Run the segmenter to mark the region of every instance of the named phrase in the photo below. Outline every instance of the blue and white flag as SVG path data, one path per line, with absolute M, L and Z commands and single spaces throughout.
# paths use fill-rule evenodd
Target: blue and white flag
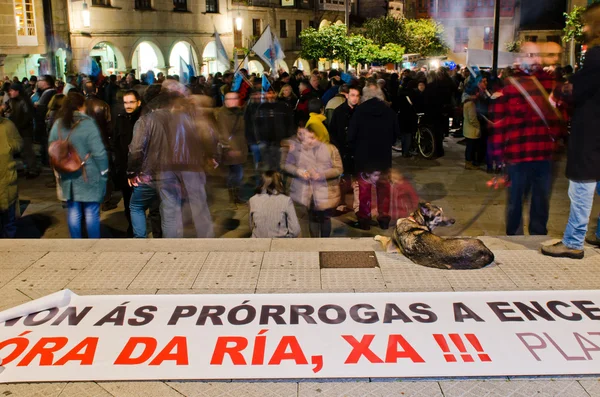
M 217 61 L 221 63 L 226 69 L 230 69 L 230 61 L 226 51 L 220 38 L 220 37 L 219 33 L 215 30 L 215 34 L 216 54 Z
M 180 57 L 180 66 L 179 70 L 180 74 L 179 78 L 179 82 L 185 85 L 189 84 L 190 78 L 190 70 L 189 65 L 185 62 L 181 56 Z
M 266 75 L 267 74 L 263 74 L 262 79 L 262 90 L 263 92 L 267 92 L 271 86 L 271 85 Z
M 276 50 L 274 45 L 273 36 L 271 32 L 270 26 L 269 24 L 263 33 L 252 48 L 252 51 L 258 56 L 274 70 L 276 69 Z
M 282 49 L 282 47 L 276 35 L 274 33 L 273 35 L 273 40 L 275 52 L 275 59 L 277 60 L 281 60 L 285 59 L 285 55 Z
M 240 72 L 236 72 L 234 78 L 231 90 L 233 92 L 239 92 L 240 89 L 243 81 L 243 78 Z

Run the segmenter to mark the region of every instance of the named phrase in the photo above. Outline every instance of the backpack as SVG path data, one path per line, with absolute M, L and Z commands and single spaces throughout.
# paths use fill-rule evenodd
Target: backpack
M 89 154 L 82 160 L 75 148 L 69 139 L 73 131 L 79 122 L 78 120 L 72 127 L 65 140 L 63 139 L 61 133 L 61 127 L 58 128 L 58 139 L 50 144 L 48 150 L 50 164 L 57 172 L 65 174 L 76 172 L 82 169 L 84 179 L 87 179 L 84 166 L 90 155 Z

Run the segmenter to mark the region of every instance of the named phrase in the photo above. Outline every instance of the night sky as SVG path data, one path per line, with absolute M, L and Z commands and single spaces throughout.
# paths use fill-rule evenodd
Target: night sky
M 567 4 L 567 0 L 521 0 L 521 29 L 562 29 L 564 26 L 564 19 L 563 14 L 566 10 Z

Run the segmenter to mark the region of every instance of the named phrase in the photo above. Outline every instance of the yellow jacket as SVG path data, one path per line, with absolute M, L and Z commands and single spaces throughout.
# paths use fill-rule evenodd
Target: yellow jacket
M 309 128 L 314 131 L 316 138 L 321 142 L 325 143 L 329 143 L 330 141 L 329 135 L 328 131 L 323 122 L 326 120 L 326 116 L 322 114 L 314 113 L 310 113 L 310 117 L 305 126 L 307 129 Z

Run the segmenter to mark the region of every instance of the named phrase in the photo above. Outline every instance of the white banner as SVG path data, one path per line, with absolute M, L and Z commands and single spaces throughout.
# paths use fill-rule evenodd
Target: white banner
M 0 382 L 171 379 L 253 379 L 371 377 L 428 377 L 591 374 L 600 374 L 600 291 L 504 291 L 488 292 L 329 294 L 77 296 L 64 291 L 10 310 L 8 322 L 0 323 Z M 5 321 L 7 312 L 2 312 L 0 318 Z

